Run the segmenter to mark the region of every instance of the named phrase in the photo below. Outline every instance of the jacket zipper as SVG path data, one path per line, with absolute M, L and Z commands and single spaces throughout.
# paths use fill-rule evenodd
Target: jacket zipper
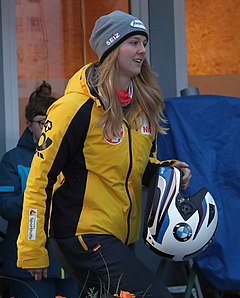
M 132 168 L 132 158 L 133 160 L 132 153 L 132 143 L 131 134 L 131 130 L 126 121 L 124 121 L 126 125 L 128 131 L 129 149 L 130 160 L 129 165 L 128 171 L 125 182 L 125 186 L 127 194 L 127 195 L 129 199 L 130 206 L 127 219 L 127 223 L 128 229 L 126 238 L 125 243 L 127 245 L 129 240 L 130 230 L 130 219 L 132 207 L 132 200 L 129 191 L 128 186 L 128 182 L 129 178 Z

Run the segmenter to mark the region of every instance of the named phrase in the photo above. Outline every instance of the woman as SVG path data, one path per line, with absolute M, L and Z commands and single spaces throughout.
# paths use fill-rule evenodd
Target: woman
M 52 298 L 59 294 L 72 298 L 78 298 L 78 287 L 76 282 L 69 278 L 57 262 L 49 245 L 47 247 L 49 254 L 51 264 L 48 271 L 48 280 L 41 280 L 41 282 L 36 282 L 28 271 L 20 269 L 16 266 L 17 256 L 17 248 L 16 243 L 20 228 L 21 215 L 22 211 L 23 195 L 31 163 L 36 150 L 37 143 L 46 118 L 46 114 L 47 110 L 56 99 L 51 93 L 51 87 L 48 83 L 44 82 L 30 95 L 25 111 L 25 115 L 27 123 L 27 127 L 20 138 L 16 147 L 6 153 L 3 157 L 0 163 L 0 215 L 8 221 L 8 226 L 6 238 L 4 245 L 4 275 L 9 282 L 9 297 L 35 298 L 37 293 L 38 297 Z
M 53 192 L 53 188 L 57 175 L 62 171 L 65 178 L 62 184 L 53 194 L 50 228 L 50 234 L 58 256 L 62 261 L 63 267 L 70 271 L 79 281 L 82 287 L 80 297 L 84 297 L 89 290 L 97 290 L 100 297 L 104 291 L 114 294 L 117 288 L 139 296 L 145 294 L 152 297 L 172 297 L 159 279 L 134 256 L 133 249 L 134 243 L 139 238 L 142 196 L 142 182 L 147 184 L 159 165 L 176 166 L 183 170 L 183 185 L 187 188 L 191 174 L 186 163 L 177 161 L 167 161 L 163 163 L 155 159 L 156 151 L 156 132 L 164 133 L 164 129 L 159 126 L 159 122 L 162 118 L 163 102 L 157 82 L 148 65 L 145 47 L 148 41 L 148 33 L 143 23 L 135 17 L 120 11 L 115 11 L 97 20 L 90 39 L 91 46 L 99 58 L 99 62 L 86 65 L 70 79 L 64 96 L 51 106 L 38 146 L 38 153 L 34 159 L 29 177 L 24 200 L 24 211 L 18 243 L 18 265 L 31 271 L 37 280 L 45 276 L 49 262 L 45 248 L 48 207 Z M 35 215 L 31 215 L 34 209 Z

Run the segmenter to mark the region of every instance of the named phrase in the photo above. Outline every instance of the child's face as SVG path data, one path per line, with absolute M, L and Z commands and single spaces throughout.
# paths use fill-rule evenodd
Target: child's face
M 33 139 L 35 143 L 37 143 L 40 137 L 41 133 L 43 127 L 45 122 L 46 116 L 40 115 L 38 115 L 34 117 L 32 121 L 28 123 L 28 127 L 30 131 L 31 131 L 33 135 Z

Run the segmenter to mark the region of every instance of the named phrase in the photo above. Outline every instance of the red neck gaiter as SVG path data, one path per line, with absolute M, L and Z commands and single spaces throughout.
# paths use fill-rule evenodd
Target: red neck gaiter
M 128 90 L 118 90 L 117 93 L 119 99 L 122 106 L 123 107 L 127 106 L 132 100 L 131 96 L 130 98 L 129 95 Z
M 123 107 L 127 106 L 132 101 L 133 89 L 132 81 L 128 89 L 129 90 L 118 90 L 117 93 L 119 99 L 122 106 Z

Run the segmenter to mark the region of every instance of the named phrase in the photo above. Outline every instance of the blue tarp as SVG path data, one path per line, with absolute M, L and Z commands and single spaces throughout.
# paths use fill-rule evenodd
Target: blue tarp
M 213 287 L 220 290 L 240 290 L 240 98 L 209 95 L 198 95 L 196 96 L 181 97 L 166 100 L 166 105 L 165 112 L 168 119 L 169 130 L 167 136 L 161 135 L 158 140 L 158 159 L 166 159 L 175 158 L 187 162 L 190 166 L 192 174 L 191 184 L 186 193 L 190 196 L 202 187 L 207 187 L 214 198 L 218 207 L 219 219 L 218 227 L 213 241 L 207 249 L 199 256 L 194 260 L 196 265 Z

